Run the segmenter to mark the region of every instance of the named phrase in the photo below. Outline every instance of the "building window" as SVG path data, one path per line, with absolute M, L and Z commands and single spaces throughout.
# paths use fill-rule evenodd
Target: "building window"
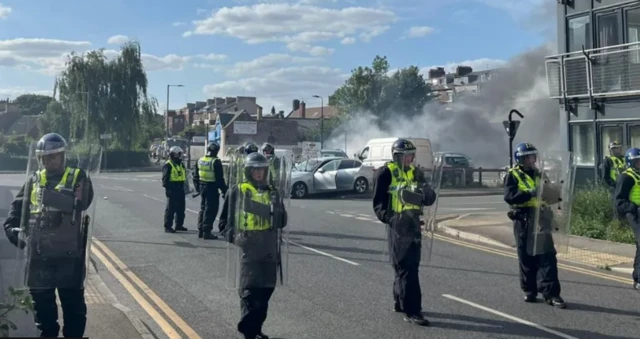
M 605 47 L 619 45 L 623 42 L 622 41 L 619 29 L 619 17 L 618 12 L 612 12 L 614 13 L 604 14 L 599 16 L 598 19 L 597 35 L 598 41 L 598 47 Z
M 594 147 L 595 133 L 593 125 L 589 124 L 584 124 L 580 125 L 571 125 L 571 138 L 572 150 L 574 154 L 577 165 L 582 165 L 595 166 L 595 149 Z
M 628 133 L 629 131 L 629 143 L 630 141 L 629 147 L 632 148 L 640 148 L 640 125 L 632 125 L 634 126 L 629 126 Z
M 640 8 L 637 8 L 626 11 L 627 37 L 627 43 L 640 43 Z M 640 50 L 638 45 L 633 46 L 628 49 L 636 50 L 630 53 L 629 61 L 636 64 L 640 63 Z
M 582 45 L 586 49 L 591 49 L 591 31 L 590 20 L 589 16 L 585 15 L 580 17 L 573 18 L 568 20 L 567 30 L 568 40 L 567 52 L 573 52 L 582 50 Z
M 623 130 L 622 126 L 601 126 L 601 155 L 605 156 L 609 154 L 609 144 L 614 141 L 622 142 L 623 138 Z

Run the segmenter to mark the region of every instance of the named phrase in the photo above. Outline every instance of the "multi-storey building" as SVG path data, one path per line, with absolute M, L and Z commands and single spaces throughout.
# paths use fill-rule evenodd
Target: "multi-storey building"
M 560 100 L 560 117 L 559 121 L 564 147 L 573 151 L 578 167 L 576 183 L 583 183 L 588 179 L 594 180 L 597 176 L 599 164 L 608 153 L 608 143 L 617 140 L 629 147 L 640 147 L 640 1 L 612 0 L 558 0 L 557 8 L 558 30 L 558 55 L 549 56 L 546 61 L 548 84 L 551 98 Z
M 499 69 L 479 71 L 474 72 L 471 66 L 458 66 L 454 73 L 447 73 L 443 67 L 434 68 L 429 70 L 428 75 L 428 83 L 430 84 L 437 101 L 443 104 L 451 103 L 457 100 L 464 95 L 477 94 L 481 89 L 483 83 L 495 78 L 499 72 Z

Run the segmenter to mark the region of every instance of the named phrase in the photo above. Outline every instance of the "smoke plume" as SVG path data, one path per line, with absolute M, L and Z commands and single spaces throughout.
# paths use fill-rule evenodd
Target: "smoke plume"
M 475 165 L 487 168 L 495 168 L 508 165 L 508 137 L 502 124 L 511 109 L 516 109 L 524 115 L 513 144 L 523 141 L 534 143 L 541 150 L 560 149 L 559 107 L 557 101 L 549 98 L 546 79 L 544 57 L 553 54 L 556 48 L 548 44 L 528 51 L 515 57 L 490 80 L 482 84 L 478 94 L 462 96 L 457 102 L 443 105 L 434 101 L 425 106 L 421 115 L 406 119 L 399 114 L 386 121 L 381 121 L 370 113 L 362 112 L 355 114 L 352 120 L 333 132 L 327 143 L 327 147 L 345 148 L 345 129 L 347 133 L 346 150 L 349 154 L 359 152 L 370 139 L 389 137 L 408 137 L 429 138 L 435 151 L 458 152 L 466 154 L 474 160 Z M 382 129 L 378 126 L 390 126 Z M 520 118 L 514 115 L 514 119 Z

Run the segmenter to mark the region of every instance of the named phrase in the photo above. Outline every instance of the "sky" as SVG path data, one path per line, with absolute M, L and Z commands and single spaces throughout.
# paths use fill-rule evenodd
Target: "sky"
M 555 22 L 555 16 L 541 9 L 545 0 L 308 0 L 286 2 L 282 0 L 189 0 L 175 1 L 109 0 L 0 0 L 0 98 L 12 98 L 25 93 L 52 94 L 55 76 L 63 69 L 67 54 L 73 51 L 77 53 L 103 48 L 107 56 L 114 56 L 123 42 L 132 39 L 140 42 L 149 82 L 149 92 L 158 99 L 162 111 L 166 106 L 168 84 L 185 86 L 170 88 L 170 109 L 182 108 L 186 102 L 202 101 L 215 96 L 254 96 L 267 113 L 273 105 L 278 110 L 291 111 L 292 99 L 306 100 L 308 107 L 321 106 L 315 95 L 323 96 L 325 101 L 348 77 L 354 67 L 370 65 L 375 55 L 386 55 L 393 69 L 415 65 L 426 71 L 435 66 L 445 67 L 449 71 L 462 64 L 478 70 L 501 67 L 509 58 L 554 39 L 549 29 Z

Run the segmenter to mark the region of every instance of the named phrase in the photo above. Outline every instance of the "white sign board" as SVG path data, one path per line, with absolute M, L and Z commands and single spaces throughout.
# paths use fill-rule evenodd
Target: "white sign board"
M 195 143 L 205 143 L 205 142 L 207 138 L 203 136 L 196 136 L 192 137 L 192 142 Z
M 110 134 L 101 134 L 100 137 L 100 139 L 105 140 L 111 139 L 112 137 L 112 135 Z
M 302 154 L 307 157 L 320 157 L 321 153 L 319 148 L 319 144 L 318 144 L 314 142 L 302 142 Z
M 249 121 L 236 121 L 233 123 L 234 127 L 233 132 L 234 134 L 245 135 L 256 135 L 257 133 L 257 122 Z

